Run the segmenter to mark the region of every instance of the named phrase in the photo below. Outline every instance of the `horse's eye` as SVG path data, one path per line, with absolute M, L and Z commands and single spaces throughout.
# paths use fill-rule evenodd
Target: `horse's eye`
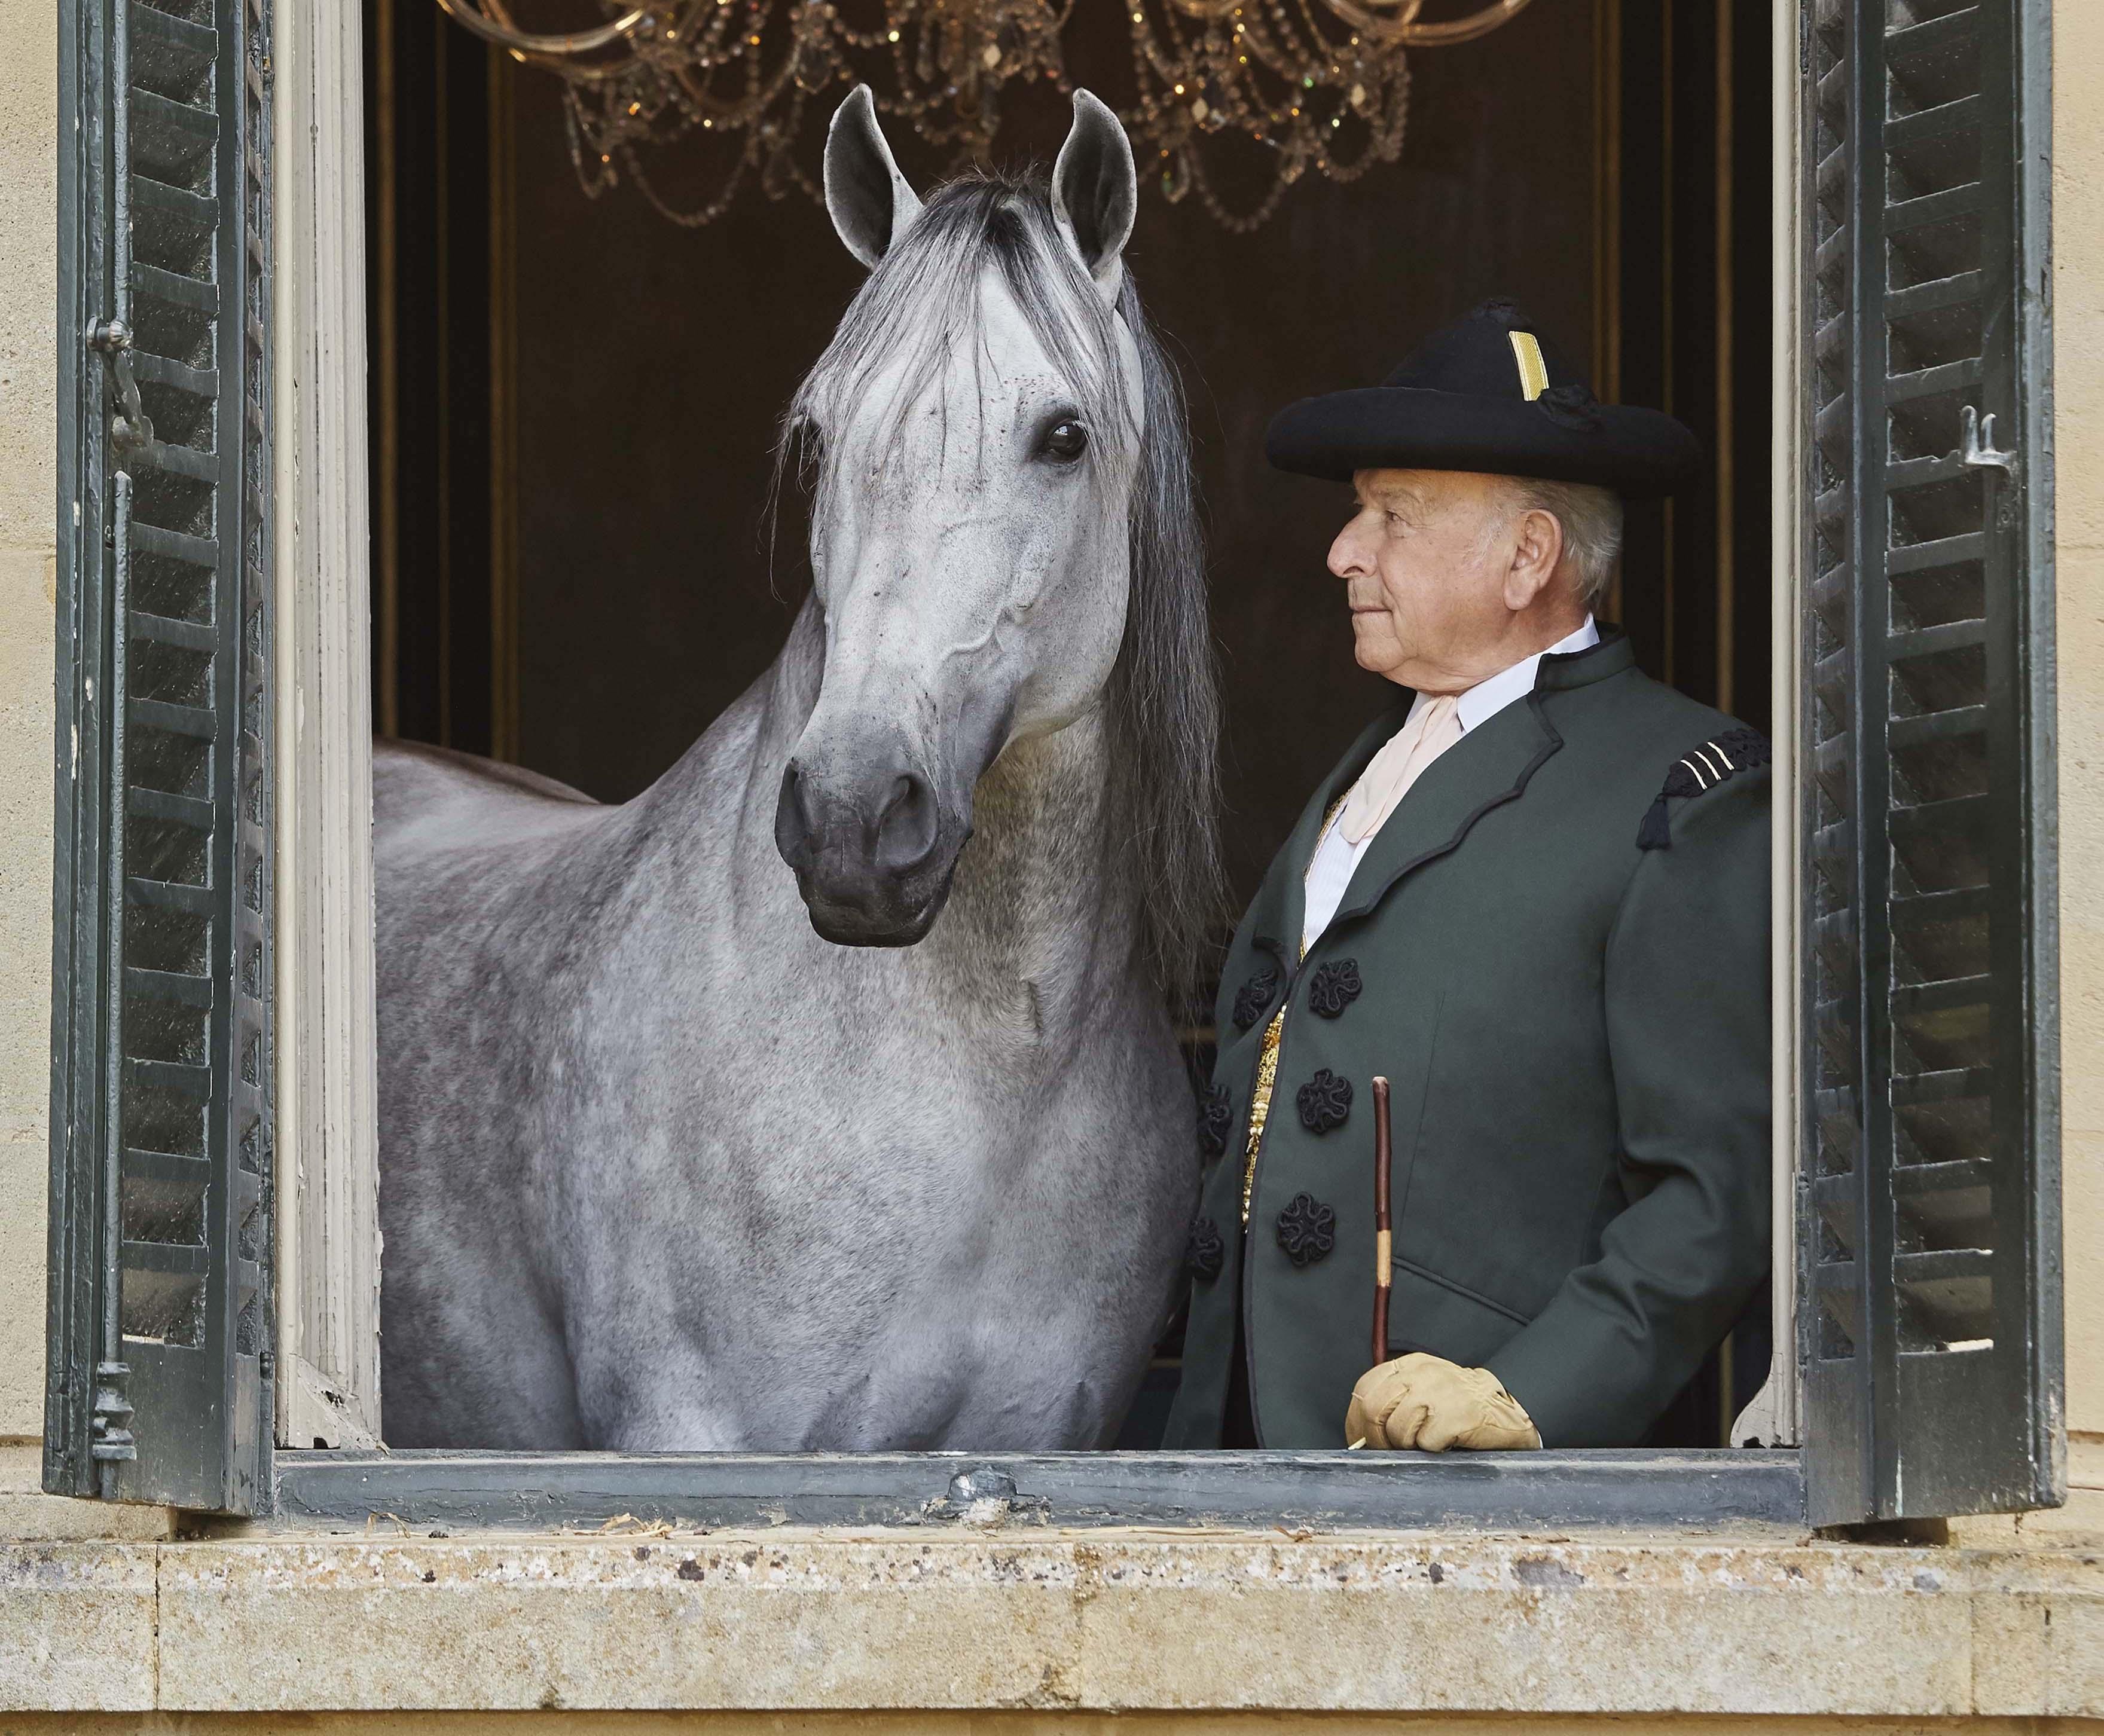
M 1087 430 L 1078 420 L 1068 418 L 1057 422 L 1045 434 L 1042 447 L 1047 454 L 1063 461 L 1070 461 L 1079 457 L 1085 449 L 1088 443 Z

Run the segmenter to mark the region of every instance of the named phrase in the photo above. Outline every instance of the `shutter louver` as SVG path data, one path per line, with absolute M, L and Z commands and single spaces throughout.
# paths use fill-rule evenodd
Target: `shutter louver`
M 2021 1508 L 2057 1500 L 2058 1316 L 2049 710 L 2052 607 L 2044 298 L 2044 211 L 2026 145 L 2043 123 L 2044 10 L 2030 0 L 1814 0 L 1808 16 L 1807 299 L 1812 339 L 1805 718 L 1808 1075 L 1799 1203 L 1802 1355 L 1811 1518 L 1817 1524 Z
M 262 1498 L 270 1404 L 270 791 L 267 16 L 254 0 L 92 0 L 69 13 L 63 81 L 80 143 L 62 178 L 62 398 L 61 510 L 79 528 L 62 551 L 60 701 L 81 746 L 60 761 L 59 982 L 53 1110 L 53 1338 L 45 1482 L 56 1490 L 218 1511 L 252 1512 Z

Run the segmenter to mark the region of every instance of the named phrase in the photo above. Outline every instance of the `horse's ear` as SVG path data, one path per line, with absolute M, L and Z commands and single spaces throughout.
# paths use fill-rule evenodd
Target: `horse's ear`
M 1111 109 L 1085 89 L 1075 90 L 1073 127 L 1058 154 L 1052 177 L 1052 198 L 1056 219 L 1107 301 L 1115 306 L 1122 283 L 1122 253 L 1133 228 L 1136 210 L 1136 173 L 1130 147 L 1122 126 Z
M 830 123 L 823 162 L 825 203 L 837 233 L 852 255 L 872 270 L 920 213 L 922 204 L 901 174 L 878 122 L 872 91 L 866 84 L 857 86 L 840 105 Z

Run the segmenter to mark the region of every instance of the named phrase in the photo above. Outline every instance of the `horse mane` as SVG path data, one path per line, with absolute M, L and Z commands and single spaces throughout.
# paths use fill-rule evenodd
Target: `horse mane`
M 1116 306 L 1138 349 L 1142 423 L 1130 482 L 1129 597 L 1123 639 L 1106 692 L 1112 782 L 1111 845 L 1140 898 L 1143 943 L 1152 975 L 1179 1011 L 1207 959 L 1226 901 L 1218 836 L 1219 701 L 1186 408 L 1180 377 L 1148 323 L 1129 267 Z M 1100 427 L 1130 416 L 1127 364 L 1115 337 L 1112 314 L 1059 229 L 1043 176 L 980 171 L 947 182 L 931 193 L 920 215 L 872 272 L 787 411 L 776 456 L 776 485 L 793 461 L 819 498 L 841 483 L 826 451 L 808 437 L 860 399 L 879 370 L 904 354 L 908 361 L 887 408 L 889 440 L 950 354 L 978 328 L 983 268 L 994 265 L 1032 330 L 1077 393 L 1085 416 Z

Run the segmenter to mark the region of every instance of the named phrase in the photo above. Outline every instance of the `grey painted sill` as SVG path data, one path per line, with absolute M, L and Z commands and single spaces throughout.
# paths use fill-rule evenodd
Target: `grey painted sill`
M 1468 1530 L 1803 1529 L 1804 1483 L 1798 1451 L 1724 1449 L 1701 1451 L 1562 1451 L 1497 1454 L 1103 1452 L 1036 1455 L 529 1453 L 280 1450 L 274 1457 L 275 1513 L 265 1523 L 301 1529 L 362 1531 L 374 1521 L 430 1530 L 592 1529 L 622 1516 L 693 1529 L 790 1524 L 854 1527 L 940 1525 L 970 1519 L 1071 1527 L 1148 1525 Z

